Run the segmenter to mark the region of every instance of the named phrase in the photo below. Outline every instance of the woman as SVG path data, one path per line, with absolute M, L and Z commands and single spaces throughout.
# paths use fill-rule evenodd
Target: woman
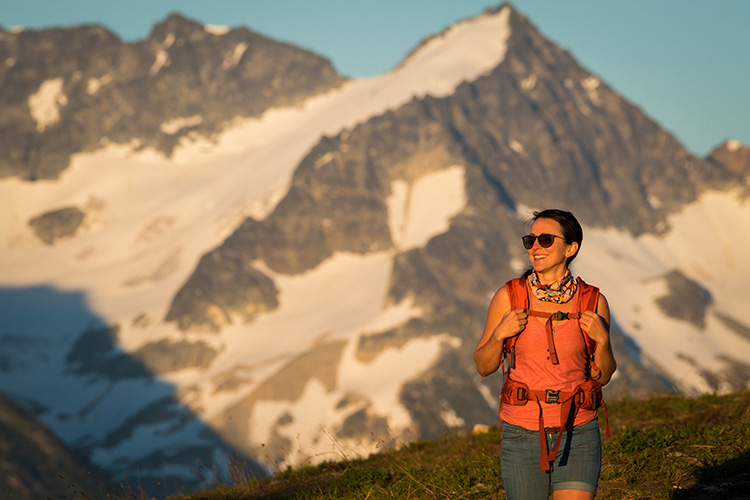
M 524 276 L 508 283 L 497 291 L 491 301 L 483 334 L 473 355 L 477 370 L 483 377 L 492 374 L 505 362 L 509 367 L 505 374 L 501 407 L 502 431 L 501 469 L 507 497 L 511 500 L 547 499 L 551 489 L 554 500 L 574 500 L 593 499 L 596 493 L 601 464 L 601 443 L 596 409 L 601 400 L 583 402 L 585 395 L 600 394 L 601 386 L 608 383 L 617 366 L 610 345 L 609 329 L 610 315 L 607 300 L 596 288 L 572 277 L 569 267 L 580 248 L 583 236 L 580 224 L 570 212 L 551 209 L 534 213 L 530 234 L 522 238 L 532 267 Z M 518 306 L 520 296 L 527 307 Z

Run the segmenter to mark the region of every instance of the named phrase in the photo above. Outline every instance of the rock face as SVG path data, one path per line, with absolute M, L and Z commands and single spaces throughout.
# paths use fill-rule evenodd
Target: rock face
M 56 178 L 66 168 L 73 153 L 93 150 L 107 143 L 128 144 L 155 149 L 169 155 L 180 140 L 192 133 L 210 136 L 218 132 L 233 118 L 259 115 L 269 108 L 297 103 L 310 96 L 338 86 L 343 82 L 328 60 L 296 47 L 274 41 L 243 28 L 217 32 L 176 14 L 155 27 L 148 39 L 128 45 L 101 26 L 0 33 L 0 94 L 0 106 L 3 110 L 3 119 L 0 123 L 0 177 L 15 176 L 28 180 Z
M 30 220 L 29 224 L 39 238 L 47 245 L 53 245 L 56 240 L 74 236 L 85 219 L 85 213 L 76 207 L 67 207 L 46 213 Z
M 735 182 L 737 177 L 687 153 L 677 141 L 637 109 L 580 66 L 569 54 L 544 39 L 519 13 L 511 15 L 511 32 L 505 61 L 484 78 L 462 84 L 453 95 L 440 99 L 425 97 L 332 138 L 324 138 L 299 165 L 287 195 L 265 221 L 246 220 L 224 244 L 204 257 L 190 280 L 177 295 L 166 319 L 177 321 L 182 329 L 219 328 L 234 313 L 246 318 L 275 307 L 275 290 L 254 262 L 261 261 L 275 272 L 294 274 L 311 269 L 336 252 L 366 253 L 393 247 L 386 204 L 394 181 L 412 182 L 422 175 L 454 165 L 465 165 L 468 206 L 453 222 L 450 230 L 421 249 L 398 255 L 391 294 L 396 302 L 414 292 L 420 306 L 445 312 L 455 307 L 457 296 L 483 303 L 485 291 L 509 273 L 508 262 L 517 255 L 508 252 L 504 234 L 518 233 L 517 206 L 566 206 L 590 226 L 614 226 L 634 234 L 665 232 L 665 215 L 695 199 L 702 190 Z M 442 280 L 439 293 L 425 281 L 437 276 Z
M 673 271 L 666 276 L 665 280 L 669 291 L 668 295 L 659 298 L 656 302 L 668 316 L 693 323 L 700 327 L 704 327 L 707 309 L 711 302 L 711 297 L 709 292 L 703 288 L 697 283 L 691 280 L 678 271 Z

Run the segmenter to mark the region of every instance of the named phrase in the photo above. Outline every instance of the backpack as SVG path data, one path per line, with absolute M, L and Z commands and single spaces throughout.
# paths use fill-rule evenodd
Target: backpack
M 562 391 L 546 389 L 531 389 L 524 383 L 515 381 L 510 378 L 510 372 L 515 366 L 515 345 L 521 333 L 505 340 L 501 357 L 501 363 L 504 380 L 500 398 L 501 404 L 524 405 L 531 401 L 535 401 L 539 407 L 540 465 L 541 471 L 549 470 L 549 462 L 554 460 L 560 444 L 562 433 L 567 430 L 577 408 L 595 410 L 604 405 L 606 422 L 605 435 L 610 437 L 607 407 L 603 400 L 601 384 L 592 378 L 594 374 L 599 374 L 600 370 L 594 360 L 596 344 L 582 329 L 587 361 L 587 379 L 572 391 Z M 558 311 L 553 313 L 531 310 L 526 282 L 526 278 L 516 278 L 506 283 L 511 309 L 524 308 L 529 316 L 547 318 L 545 326 L 550 359 L 554 365 L 559 363 L 552 333 L 552 321 L 580 319 L 582 313 L 588 310 L 596 312 L 600 292 L 598 288 L 587 284 L 577 277 L 577 284 L 579 288 L 578 310 L 570 313 Z M 561 428 L 548 428 L 544 426 L 542 406 L 541 402 L 561 405 Z M 547 443 L 544 431 L 559 432 L 557 440 L 552 450 L 547 452 Z

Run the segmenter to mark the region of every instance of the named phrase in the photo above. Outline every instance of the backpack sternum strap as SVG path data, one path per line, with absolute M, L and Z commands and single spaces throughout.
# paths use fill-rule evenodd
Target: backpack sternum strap
M 546 318 L 545 327 L 547 342 L 548 346 L 548 350 L 552 364 L 559 364 L 559 359 L 556 350 L 553 335 L 552 321 L 560 321 L 580 318 L 580 313 L 576 312 L 566 313 L 568 312 L 557 311 L 553 313 L 531 310 L 527 310 L 527 315 Z

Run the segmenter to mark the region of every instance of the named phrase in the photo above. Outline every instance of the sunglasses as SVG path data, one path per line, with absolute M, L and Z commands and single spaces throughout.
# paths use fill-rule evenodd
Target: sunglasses
M 565 241 L 563 237 L 547 233 L 543 233 L 537 236 L 535 235 L 527 235 L 522 237 L 523 246 L 527 249 L 531 249 L 533 246 L 535 241 L 538 239 L 539 245 L 544 248 L 550 247 L 554 242 L 554 238 L 559 238 Z

